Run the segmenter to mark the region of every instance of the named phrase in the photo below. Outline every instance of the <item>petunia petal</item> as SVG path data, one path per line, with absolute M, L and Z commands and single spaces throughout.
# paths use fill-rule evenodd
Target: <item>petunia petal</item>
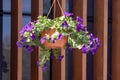
M 33 32 L 30 37 L 33 42 L 36 38 L 35 34 Z
M 43 71 L 46 70 L 47 66 L 45 63 L 42 68 Z
M 85 43 L 81 49 L 82 52 L 87 54 L 89 51 L 89 49 Z
M 58 35 L 58 40 L 61 40 L 63 35 L 61 34 Z
M 51 59 L 55 58 L 55 56 L 52 52 L 50 56 Z
M 62 27 L 64 27 L 68 28 L 68 24 L 67 21 L 65 21 L 62 23 Z
M 23 46 L 23 45 L 20 41 L 16 41 L 18 42 L 16 43 L 18 47 L 22 48 Z
M 82 17 L 81 19 L 78 15 L 76 18 L 76 21 L 78 21 L 76 22 L 83 23 Z
M 40 42 L 42 43 L 40 44 L 44 44 L 44 43 L 46 39 L 46 37 L 42 37 L 44 38 L 41 38 Z
M 34 46 L 24 45 L 24 47 L 30 54 L 34 49 L 35 47 Z
M 64 57 L 64 55 L 60 55 L 62 56 L 59 56 L 58 61 L 61 62 Z
M 71 13 L 65 12 L 65 14 L 64 12 L 65 16 L 69 17 L 73 16 L 73 13 Z

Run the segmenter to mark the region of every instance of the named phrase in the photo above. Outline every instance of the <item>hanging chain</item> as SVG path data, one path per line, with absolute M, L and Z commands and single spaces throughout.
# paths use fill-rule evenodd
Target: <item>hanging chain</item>
M 47 17 L 48 17 L 52 9 L 54 4 L 55 4 L 56 0 L 54 0 L 48 12 Z
M 48 17 L 53 7 L 54 6 L 55 6 L 56 1 L 57 1 L 58 4 L 62 13 L 62 15 L 64 15 L 64 11 L 59 1 L 59 0 L 55 0 L 54 0 L 48 12 L 47 17 Z M 55 9 L 56 11 L 56 6 Z
M 64 11 L 59 1 L 60 0 L 57 0 L 59 6 L 62 13 L 62 15 L 64 15 Z

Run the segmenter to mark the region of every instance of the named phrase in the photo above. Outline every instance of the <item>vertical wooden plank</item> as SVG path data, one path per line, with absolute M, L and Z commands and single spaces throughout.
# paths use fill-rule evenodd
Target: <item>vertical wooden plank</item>
M 64 14 L 62 12 L 61 10 L 57 1 L 57 0 L 52 0 L 55 1 L 54 8 L 54 12 L 53 10 L 54 14 L 54 18 L 58 17 Z M 59 1 L 61 6 L 62 6 L 63 11 L 67 10 L 66 9 L 66 0 L 58 0 Z
M 53 17 L 55 18 L 61 16 L 61 11 L 59 6 L 58 5 L 57 0 L 52 0 L 56 2 L 54 4 Z M 60 0 L 60 2 L 61 2 L 61 1 Z
M 64 57 L 60 63 L 58 60 L 54 59 L 52 61 L 52 80 L 57 80 L 55 79 L 60 80 L 66 80 L 65 77 L 66 79 L 65 68 L 65 58 L 66 60 L 65 56 L 66 52 L 64 48 L 62 48 L 61 51 L 61 55 L 64 55 Z
M 119 37 L 120 31 L 120 0 L 112 0 L 112 80 L 120 80 L 120 35 Z
M 64 57 L 61 63 L 61 80 L 66 80 L 66 71 L 65 67 L 66 65 L 65 64 L 66 60 L 65 62 L 66 56 L 66 51 L 63 47 L 61 50 L 61 55 L 64 55 Z
M 3 38 L 2 40 L 3 36 L 3 30 L 2 32 L 3 28 L 3 24 L 2 26 L 3 22 L 3 13 L 2 15 L 3 11 L 3 4 L 2 6 L 3 0 L 0 0 L 0 64 L 2 64 L 2 58 L 3 52 L 2 54 L 3 49 L 2 46 L 3 48 L 2 44 Z M 2 80 L 2 65 L 0 65 L 0 80 Z
M 99 49 L 98 48 L 98 52 L 94 55 L 94 80 L 107 80 L 107 42 L 108 44 L 107 40 L 108 36 L 107 37 L 108 29 L 108 0 L 94 0 L 94 30 L 95 36 L 96 36 L 100 39 L 100 43 L 101 45 Z
M 66 60 L 65 56 L 66 52 L 64 48 L 62 48 L 61 51 L 61 55 L 64 55 L 64 59 L 63 57 L 61 64 L 59 61 L 58 63 L 58 60 L 53 59 L 52 64 L 52 80 L 66 80 L 65 77 L 66 79 L 65 74 L 66 76 L 65 71 L 65 58 Z M 58 8 L 58 3 L 55 3 L 54 10 L 54 18 L 59 16 L 63 15 L 59 7 Z M 66 10 L 66 0 L 59 0 L 64 11 Z
M 11 80 L 22 80 L 22 49 L 21 49 L 16 46 L 16 42 L 21 39 L 20 38 L 19 34 L 18 34 L 22 26 L 22 0 L 11 0 L 11 72 L 10 70 L 11 74 Z
M 43 0 L 34 0 L 36 1 L 32 0 L 31 1 L 31 16 L 32 20 L 38 19 L 36 18 L 40 15 L 43 15 Z
M 73 78 L 72 76 L 73 80 L 86 80 L 86 54 L 84 54 L 81 52 L 79 51 L 81 50 L 75 49 L 73 51 Z M 73 5 L 73 12 L 75 17 L 78 16 L 79 16 L 83 19 L 83 23 L 86 25 L 87 24 L 86 20 L 87 22 L 87 0 L 76 0 L 78 1 L 74 0 L 73 3 L 74 7 Z
M 43 80 L 43 76 L 42 78 L 43 74 L 42 76 L 42 70 L 37 64 L 38 56 L 40 52 L 39 49 L 35 49 L 33 53 L 32 51 L 31 58 L 31 80 Z M 43 15 L 43 0 L 31 0 L 31 15 L 32 21 L 36 20 L 39 15 Z

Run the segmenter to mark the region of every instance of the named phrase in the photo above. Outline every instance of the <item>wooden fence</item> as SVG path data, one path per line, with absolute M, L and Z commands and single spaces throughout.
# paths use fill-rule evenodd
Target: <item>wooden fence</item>
M 94 0 L 94 34 L 101 39 L 100 40 L 101 45 L 96 55 L 93 56 L 94 60 L 93 65 L 94 68 L 93 73 L 94 71 L 93 76 L 94 80 L 107 80 L 107 69 L 108 45 L 108 0 Z M 15 42 L 20 39 L 20 35 L 19 37 L 18 33 L 22 26 L 22 0 L 11 0 L 11 80 L 22 80 L 22 49 L 18 48 L 17 47 Z M 111 42 L 112 48 L 112 74 L 111 76 L 112 80 L 120 80 L 120 38 L 119 33 L 120 35 L 120 0 L 112 0 L 112 44 Z M 72 80 L 88 80 L 86 76 L 87 73 L 86 68 L 87 68 L 86 64 L 87 60 L 86 55 L 81 53 L 79 50 L 75 49 L 73 50 L 72 61 Z M 52 69 L 52 80 L 66 80 L 66 78 L 65 73 L 66 75 L 65 64 L 66 61 L 65 57 L 61 63 L 59 63 L 55 60 L 53 60 Z M 87 0 L 73 0 L 73 6 L 73 10 L 74 16 L 80 16 L 83 18 L 84 24 L 87 24 Z M 38 56 L 38 49 L 36 49 L 31 55 L 31 80 L 43 80 L 42 72 L 41 68 L 38 67 L 36 63 Z M 43 0 L 31 0 L 31 16 L 32 20 L 36 19 L 38 15 L 43 15 Z M 57 7 L 57 3 L 56 5 L 57 9 L 56 10 L 54 6 L 54 14 L 56 14 L 55 17 L 61 15 L 60 9 Z M 62 6 L 65 11 L 66 9 L 66 1 L 64 0 L 60 0 Z M 65 50 L 63 49 L 61 49 L 61 54 L 64 54 L 65 56 Z M 72 1 L 72 0 L 68 0 L 71 1 Z

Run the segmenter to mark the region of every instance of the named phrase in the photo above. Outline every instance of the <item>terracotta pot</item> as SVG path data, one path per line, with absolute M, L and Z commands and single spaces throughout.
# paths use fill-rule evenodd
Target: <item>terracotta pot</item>
M 60 40 L 56 40 L 56 42 L 54 43 L 48 42 L 47 39 L 44 43 L 45 47 L 48 48 L 62 48 L 66 45 L 67 41 L 67 38 L 66 37 L 62 37 L 62 39 Z M 55 32 L 55 29 L 48 29 L 50 30 L 46 30 L 42 32 L 42 37 L 46 36 L 44 35 L 47 34 L 50 36 Z

